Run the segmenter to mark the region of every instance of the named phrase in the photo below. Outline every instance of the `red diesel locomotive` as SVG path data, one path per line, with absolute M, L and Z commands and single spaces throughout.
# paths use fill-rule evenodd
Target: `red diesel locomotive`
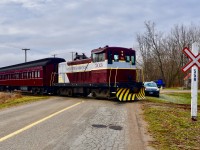
M 105 46 L 107 47 L 95 49 L 91 51 L 91 58 L 87 58 L 84 54 L 79 56 L 76 52 L 76 56 L 74 60 L 69 62 L 64 62 L 59 64 L 58 77 L 58 83 L 54 84 L 57 89 L 57 93 L 61 95 L 71 96 L 79 94 L 86 96 L 90 94 L 94 97 L 106 97 L 108 98 L 114 95 L 121 101 L 127 101 L 139 99 L 144 99 L 144 90 L 142 82 L 137 82 L 137 78 L 136 57 L 134 49 L 130 49 L 119 47 L 111 47 Z
M 107 98 L 115 96 L 118 100 L 123 101 L 130 101 L 144 98 L 144 90 L 142 82 L 137 82 L 136 54 L 134 50 L 120 47 L 111 47 L 105 46 L 107 47 L 95 49 L 91 51 L 91 57 L 89 58 L 83 54 L 81 55 L 75 54 L 74 60 L 67 62 L 61 58 L 47 58 L 11 66 L 0 68 L 0 90 L 17 90 L 30 91 L 33 93 L 52 93 L 60 95 L 69 96 L 74 96 L 78 95 L 87 96 L 90 94 L 96 98 L 101 97 L 105 97 Z

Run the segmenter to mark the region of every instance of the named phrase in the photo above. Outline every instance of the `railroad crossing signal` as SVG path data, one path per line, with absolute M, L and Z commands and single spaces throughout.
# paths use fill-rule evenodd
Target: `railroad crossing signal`
M 200 54 L 199 54 L 195 56 L 189 49 L 190 48 L 184 48 L 183 50 L 183 54 L 184 53 L 190 58 L 190 62 L 185 66 L 181 69 L 183 70 L 181 71 L 186 72 L 189 70 L 195 65 L 200 69 L 200 61 L 199 63 L 200 59 Z
M 200 62 L 199 46 L 196 42 L 192 44 L 192 52 L 188 49 L 190 48 L 185 48 L 183 49 L 183 53 L 184 53 L 190 58 L 190 62 L 185 66 L 182 69 L 183 72 L 185 72 L 191 69 L 191 119 L 194 121 L 198 120 L 197 119 L 197 108 L 198 92 L 198 69 L 200 69 Z

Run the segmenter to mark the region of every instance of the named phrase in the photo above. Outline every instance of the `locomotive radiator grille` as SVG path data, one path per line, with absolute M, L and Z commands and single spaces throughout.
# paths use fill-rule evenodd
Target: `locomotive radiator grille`
M 130 89 L 126 88 L 118 88 L 117 90 L 116 97 L 117 97 L 119 101 L 131 101 L 145 99 L 145 95 L 144 88 L 141 88 L 139 92 L 138 93 L 134 93 L 130 92 Z

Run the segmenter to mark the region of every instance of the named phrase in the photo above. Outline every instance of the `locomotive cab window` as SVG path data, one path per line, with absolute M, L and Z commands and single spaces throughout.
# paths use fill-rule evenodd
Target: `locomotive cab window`
M 126 62 L 130 62 L 130 56 L 125 56 Z
M 114 56 L 114 61 L 117 62 L 119 61 L 119 56 L 120 55 L 116 54 Z
M 132 65 L 135 65 L 135 56 L 131 56 L 131 61 Z
M 105 60 L 105 53 L 95 53 L 97 54 L 93 53 L 92 56 L 93 63 L 94 62 L 100 62 Z

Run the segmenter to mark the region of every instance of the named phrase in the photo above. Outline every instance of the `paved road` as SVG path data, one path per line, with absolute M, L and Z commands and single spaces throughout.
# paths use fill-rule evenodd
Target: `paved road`
M 132 103 L 121 103 L 105 100 L 99 100 L 59 97 L 53 97 L 51 99 L 2 110 L 0 112 L 0 150 L 52 150 L 116 150 L 135 150 L 152 149 L 146 145 L 148 145 L 148 139 L 144 129 L 144 122 L 141 118 L 140 102 Z

